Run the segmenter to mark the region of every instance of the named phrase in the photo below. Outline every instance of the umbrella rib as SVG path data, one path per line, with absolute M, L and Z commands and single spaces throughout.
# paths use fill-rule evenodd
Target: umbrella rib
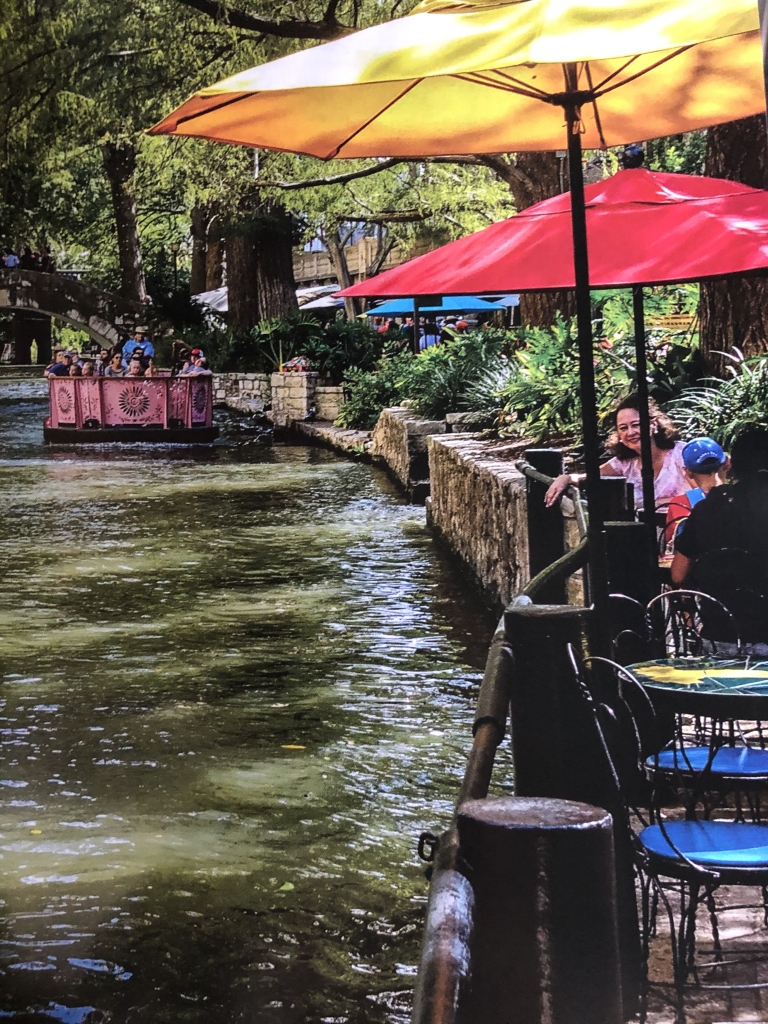
M 184 117 L 179 118 L 176 123 L 176 127 L 216 111 L 250 97 L 251 93 L 245 93 L 221 102 L 205 109 Z
M 649 66 L 639 71 L 627 78 L 604 89 L 599 89 L 596 93 L 596 97 L 604 95 L 641 77 L 692 48 L 692 43 L 680 48 Z
M 634 55 L 620 67 L 610 74 L 596 87 L 596 91 L 603 89 L 607 84 L 623 72 L 634 62 L 639 59 L 639 55 Z
M 334 149 L 328 155 L 325 159 L 332 159 L 338 156 L 342 149 L 375 121 L 379 117 L 399 101 L 418 85 L 423 82 L 424 78 L 419 78 L 412 82 L 388 103 L 373 115 L 353 132 Z
M 596 98 L 589 62 L 585 62 L 585 70 L 590 92 L 593 94 L 592 104 L 594 112 L 596 126 L 602 149 L 604 150 L 608 149 L 604 135 Z
M 501 69 L 492 69 L 497 75 L 505 80 L 510 82 L 519 87 L 531 90 L 531 91 L 539 94 L 541 98 L 546 98 L 549 94 L 544 90 L 542 90 L 535 86 L 522 82 Z
M 480 72 L 472 72 L 465 74 L 455 74 L 453 77 L 459 80 L 478 85 L 495 89 L 509 93 L 524 96 L 528 98 L 549 102 L 549 96 L 545 93 L 539 93 L 523 88 L 516 88 L 513 86 L 484 78 Z

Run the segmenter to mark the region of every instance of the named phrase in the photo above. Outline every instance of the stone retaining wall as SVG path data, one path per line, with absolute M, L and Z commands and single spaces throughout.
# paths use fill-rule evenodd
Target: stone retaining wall
M 412 501 L 423 501 L 429 492 L 430 473 L 427 449 L 429 435 L 446 433 L 445 420 L 427 420 L 415 415 L 412 410 L 400 407 L 382 410 L 372 436 L 371 455 L 384 459 L 390 472 L 408 494 Z
M 519 457 L 519 447 L 510 444 L 482 442 L 471 435 L 430 436 L 429 457 L 431 489 L 428 511 L 430 524 L 446 543 L 471 569 L 492 601 L 505 606 L 528 582 L 527 504 L 525 478 L 515 469 L 513 459 Z
M 306 420 L 311 409 L 315 407 L 318 374 L 312 371 L 296 373 L 273 373 L 271 377 L 272 399 L 272 409 L 270 417 L 275 427 L 286 428 L 294 422 Z
M 247 413 L 262 413 L 271 406 L 271 389 L 269 374 L 245 373 L 213 374 L 214 405 L 222 405 Z
M 315 403 L 316 419 L 332 423 L 337 419 L 344 403 L 343 393 L 345 389 L 340 385 L 318 385 L 315 394 Z

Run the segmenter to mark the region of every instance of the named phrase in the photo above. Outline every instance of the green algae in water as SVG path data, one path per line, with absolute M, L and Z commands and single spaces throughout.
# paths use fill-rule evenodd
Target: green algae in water
M 414 844 L 420 830 L 441 828 L 448 820 L 469 744 L 474 697 L 494 622 L 424 530 L 423 511 L 404 505 L 382 473 L 317 450 L 296 447 L 190 450 L 43 449 L 41 404 L 0 404 L 0 475 L 9 510 L 0 527 L 0 655 L 3 673 L 0 762 L 0 969 L 4 974 L 0 1010 L 25 1018 L 32 1010 L 65 1020 L 84 1020 L 88 1012 L 127 1022 L 398 1022 L 408 1020 L 427 889 Z

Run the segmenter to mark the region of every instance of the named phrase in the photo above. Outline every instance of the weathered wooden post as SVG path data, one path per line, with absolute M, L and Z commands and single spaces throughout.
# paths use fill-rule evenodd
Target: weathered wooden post
M 510 797 L 500 799 L 467 801 L 460 807 L 458 817 L 459 846 L 474 895 L 473 924 L 469 944 L 471 959 L 470 979 L 459 1009 L 459 1024 L 619 1024 L 623 1020 L 618 949 L 611 816 L 601 809 L 569 801 Z
M 593 720 L 576 684 L 567 651 L 569 642 L 579 651 L 589 649 L 589 639 L 596 623 L 593 609 L 575 607 L 513 604 L 505 612 L 506 642 L 511 647 L 514 666 L 511 690 L 510 714 L 516 793 L 520 796 L 540 796 L 584 802 L 616 811 L 616 796 L 613 780 L 602 752 L 595 740 Z M 629 1016 L 633 1013 L 639 985 L 640 953 L 632 852 L 623 829 L 616 827 L 616 867 L 619 932 L 625 1004 Z
M 558 503 L 548 509 L 543 502 L 548 485 L 526 476 L 527 518 L 529 557 L 529 570 L 531 579 L 563 555 L 565 550 L 563 517 Z M 553 478 L 563 473 L 563 457 L 561 449 L 526 449 L 525 459 L 532 467 L 541 473 Z M 565 603 L 566 597 L 565 581 L 559 581 L 549 586 L 542 595 L 542 600 L 555 604 Z
M 635 599 L 645 606 L 659 591 L 658 578 L 658 564 L 649 560 L 648 528 L 646 523 L 638 522 L 606 522 L 606 533 L 609 589 L 611 593 L 623 594 Z
M 604 521 L 630 521 L 635 519 L 634 504 L 634 486 L 628 483 L 624 477 L 601 477 L 600 484 L 600 495 L 602 503 L 602 512 Z

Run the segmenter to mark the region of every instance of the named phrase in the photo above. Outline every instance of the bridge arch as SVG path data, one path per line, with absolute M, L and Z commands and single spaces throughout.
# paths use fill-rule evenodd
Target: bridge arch
M 151 308 L 64 276 L 17 269 L 0 271 L 0 309 L 36 312 L 53 317 L 85 332 L 103 346 L 110 347 L 124 339 L 137 323 L 146 324 L 153 333 L 165 333 L 170 325 L 158 317 Z

